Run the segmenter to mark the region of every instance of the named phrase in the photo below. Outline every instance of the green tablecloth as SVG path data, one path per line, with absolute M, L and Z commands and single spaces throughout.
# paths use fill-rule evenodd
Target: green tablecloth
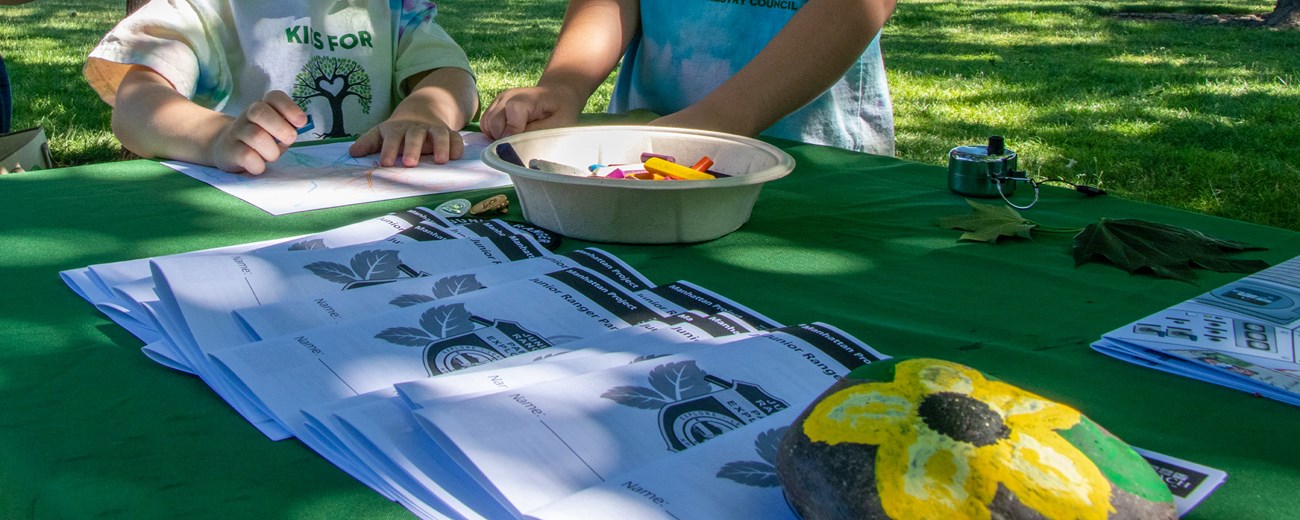
M 1290 436 L 1300 429 L 1300 409 L 1235 391 L 1122 363 L 1094 352 L 1087 346 L 1103 333 L 1240 276 L 1201 271 L 1198 285 L 1134 275 L 1100 263 L 1074 267 L 1068 236 L 990 244 L 958 242 L 959 233 L 936 226 L 937 218 L 969 211 L 962 198 L 948 192 L 943 168 L 813 146 L 781 143 L 799 162 L 794 173 L 765 187 L 747 226 L 714 242 L 674 246 L 601 245 L 659 283 L 685 278 L 786 323 L 821 321 L 837 326 L 888 354 L 933 356 L 964 363 L 1046 396 L 1072 404 L 1132 444 L 1226 470 L 1230 479 L 1193 517 L 1277 518 L 1300 512 L 1300 445 Z M 140 342 L 73 294 L 59 279 L 60 270 L 318 231 L 417 205 L 430 205 L 467 194 L 420 197 L 276 217 L 150 161 L 133 161 L 0 177 L 0 271 L 6 290 L 0 309 L 0 518 L 403 518 L 409 514 L 343 474 L 296 441 L 270 442 L 216 397 L 199 379 L 158 366 L 139 353 Z M 1254 243 L 1270 250 L 1244 255 L 1276 263 L 1300 254 L 1300 234 L 1108 197 L 1089 199 L 1064 189 L 1044 189 L 1043 200 L 1025 216 L 1048 226 L 1082 226 L 1102 217 L 1133 217 L 1192 227 L 1214 235 Z M 589 245 L 569 240 L 563 251 Z

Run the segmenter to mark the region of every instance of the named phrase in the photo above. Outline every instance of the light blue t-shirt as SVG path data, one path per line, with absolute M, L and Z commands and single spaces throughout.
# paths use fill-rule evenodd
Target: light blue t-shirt
M 624 57 L 609 110 L 616 113 L 645 108 L 660 115 L 676 112 L 700 100 L 751 61 L 786 24 L 806 0 L 640 0 L 640 31 Z M 894 131 L 892 107 L 877 35 L 863 54 L 838 82 L 816 99 L 764 131 L 764 135 L 890 156 L 894 155 Z

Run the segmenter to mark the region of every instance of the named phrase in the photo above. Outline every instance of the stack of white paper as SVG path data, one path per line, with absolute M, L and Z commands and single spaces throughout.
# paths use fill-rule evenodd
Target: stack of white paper
M 159 363 L 182 371 L 193 372 L 191 368 L 164 336 L 154 314 L 158 302 L 150 269 L 150 259 L 146 258 L 91 266 L 60 273 L 66 283 L 79 295 L 93 304 L 110 318 L 145 342 L 144 353 Z M 363 244 L 386 239 L 396 242 L 505 235 L 513 232 L 510 226 L 495 220 L 466 226 L 454 226 L 430 210 L 423 208 L 414 209 L 392 214 L 312 235 L 247 244 L 181 254 L 172 256 L 190 256 L 208 254 L 236 254 L 257 252 L 304 251 Z
M 787 408 L 801 410 L 832 383 L 859 366 L 886 357 L 829 326 L 816 324 L 789 328 L 717 346 L 649 360 L 551 382 L 421 408 L 412 413 L 440 447 L 502 505 L 518 516 L 675 452 L 681 452 Z
M 855 368 L 887 357 L 848 334 L 824 323 L 785 326 L 719 294 L 684 281 L 656 285 L 613 255 L 594 247 L 553 255 L 526 229 L 499 221 L 451 222 L 420 207 L 314 235 L 84 268 L 61 273 L 68 285 L 146 343 L 145 353 L 163 364 L 198 375 L 245 418 L 273 440 L 294 436 L 344 471 L 423 518 L 535 518 L 610 517 L 653 518 L 790 517 L 775 478 L 775 448 L 785 425 L 826 387 Z M 1211 478 L 1184 491 L 1201 498 L 1223 478 L 1210 469 L 1178 461 L 1160 467 L 1183 476 L 1192 467 Z
M 451 374 L 399 384 L 400 398 L 392 388 L 352 397 L 306 410 L 307 430 L 299 437 L 323 455 L 343 468 L 359 467 L 357 478 L 415 511 L 437 511 L 441 514 L 421 516 L 434 517 L 500 518 L 506 513 L 495 501 L 488 499 L 458 466 L 450 461 L 416 424 L 408 406 L 421 406 L 432 401 L 486 394 L 509 386 L 549 380 L 556 372 L 552 369 L 570 360 L 579 362 L 566 368 L 565 377 L 661 355 L 689 350 L 691 343 L 723 343 L 740 338 L 742 332 L 753 328 L 731 317 L 706 317 L 693 312 L 596 335 L 550 348 L 564 353 L 548 357 L 534 369 L 525 362 L 509 367 L 500 366 L 526 357 L 518 356 Z M 596 357 L 606 358 L 603 363 L 591 363 Z

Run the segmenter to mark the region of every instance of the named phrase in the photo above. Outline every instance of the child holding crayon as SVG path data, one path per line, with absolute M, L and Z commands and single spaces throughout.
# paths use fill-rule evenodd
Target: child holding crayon
M 744 135 L 767 135 L 885 155 L 894 154 L 893 116 L 877 34 L 893 11 L 896 0 L 571 0 L 552 57 L 536 86 L 505 91 L 488 106 L 479 125 L 493 139 L 521 131 L 573 125 L 589 97 L 623 58 L 610 107 L 611 113 L 643 108 L 662 115 L 650 124 L 715 130 Z
M 382 166 L 416 166 L 422 154 L 431 154 L 437 164 L 461 157 L 464 145 L 458 133 L 478 109 L 477 88 L 465 53 L 434 21 L 436 6 L 429 0 L 243 1 L 201 0 L 154 0 L 119 23 L 92 52 L 83 71 L 88 82 L 113 109 L 112 127 L 124 147 L 144 157 L 162 157 L 216 166 L 226 171 L 259 174 L 296 140 L 359 136 L 349 150 L 354 157 L 378 152 Z

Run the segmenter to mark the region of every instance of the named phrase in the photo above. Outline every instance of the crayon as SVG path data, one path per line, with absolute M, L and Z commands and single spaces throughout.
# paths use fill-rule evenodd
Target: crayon
M 714 176 L 706 173 L 660 159 L 653 157 L 646 161 L 645 166 L 649 172 L 663 175 L 681 180 L 710 180 L 715 178 Z
M 516 165 L 520 167 L 527 167 L 511 145 L 508 143 L 501 143 L 497 145 L 496 150 L 498 157 L 508 162 Z
M 673 156 L 667 155 L 658 154 L 647 152 L 643 152 L 640 156 L 640 161 L 644 162 L 652 158 L 658 158 L 670 162 L 677 162 Z
M 310 114 L 308 114 L 306 123 L 301 127 L 297 129 L 297 134 L 301 135 L 315 128 L 314 123 L 313 116 Z
M 700 160 L 695 163 L 691 168 L 698 171 L 702 172 L 706 172 L 714 165 L 714 161 L 708 156 L 703 156 Z
M 551 161 L 540 159 L 531 159 L 528 165 L 529 168 L 549 173 L 583 177 L 589 176 L 589 173 L 579 168 Z
M 595 176 L 603 177 L 607 177 L 614 171 L 620 171 L 624 174 L 642 173 L 646 171 L 643 164 L 639 163 L 630 163 L 632 164 L 606 166 L 593 172 Z

